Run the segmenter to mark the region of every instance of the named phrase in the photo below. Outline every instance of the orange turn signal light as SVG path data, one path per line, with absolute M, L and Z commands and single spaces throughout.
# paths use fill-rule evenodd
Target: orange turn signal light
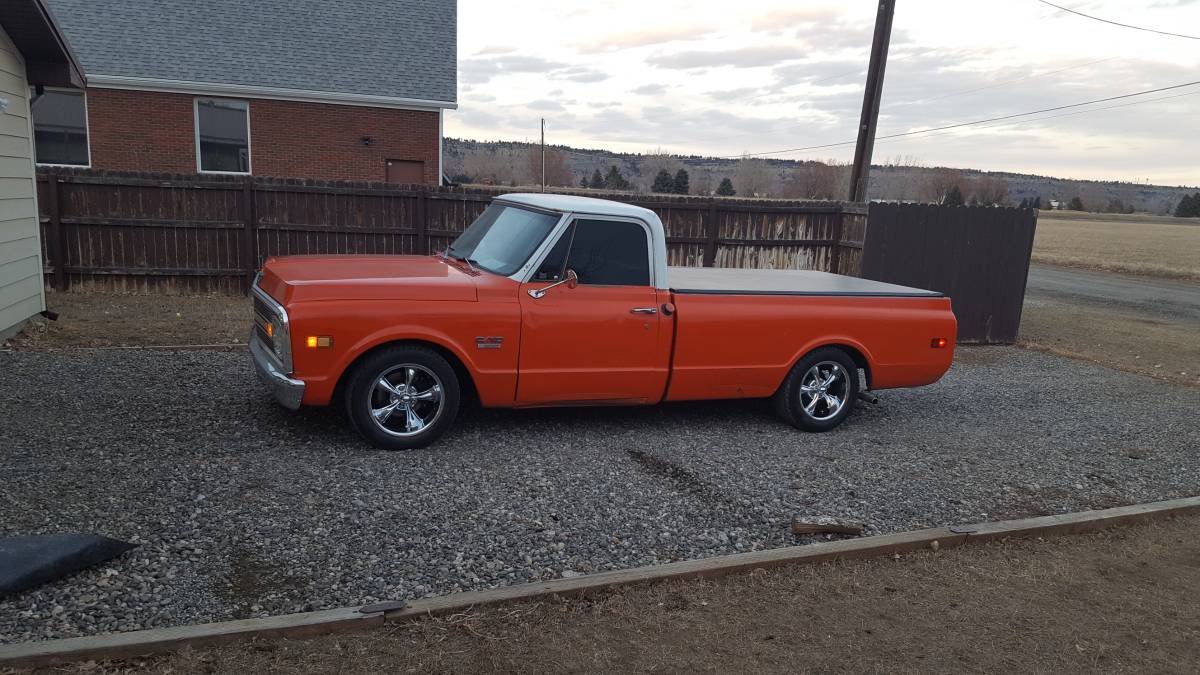
M 946 347 L 949 341 L 945 338 L 933 338 L 931 341 L 931 348 L 937 349 Z
M 273 337 L 273 323 L 267 322 L 265 328 L 265 332 L 269 337 Z
M 332 345 L 332 336 L 308 336 L 306 339 L 306 346 L 309 348 L 330 348 Z

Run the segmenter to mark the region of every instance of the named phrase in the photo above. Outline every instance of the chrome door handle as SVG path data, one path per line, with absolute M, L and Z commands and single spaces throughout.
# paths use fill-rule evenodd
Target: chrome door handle
M 647 307 L 643 308 L 635 308 L 631 309 L 631 313 L 638 314 L 656 314 L 658 310 L 654 307 Z

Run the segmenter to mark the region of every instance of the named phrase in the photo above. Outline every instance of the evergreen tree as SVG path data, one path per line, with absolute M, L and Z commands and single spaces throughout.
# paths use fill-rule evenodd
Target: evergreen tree
M 1174 213 L 1175 217 L 1200 217 L 1200 191 L 1191 195 L 1186 195 L 1182 197 Z
M 1080 211 L 1086 210 L 1080 198 L 1080 197 L 1076 196 L 1072 197 L 1067 206 L 1067 210 Z
M 671 193 L 675 192 L 675 186 L 674 181 L 669 173 L 665 170 L 660 170 L 656 176 L 651 187 L 651 191 L 655 193 Z
M 1019 202 L 1018 208 L 1023 208 L 1021 209 L 1029 208 L 1030 204 L 1028 198 L 1023 198 L 1020 203 Z
M 1040 196 L 1036 196 L 1031 203 L 1032 208 L 1037 209 L 1042 209 L 1042 204 Z
M 580 187 L 585 189 L 589 188 L 589 182 L 588 178 L 585 174 L 580 181 Z
M 612 165 L 603 180 L 603 188 L 611 190 L 628 190 L 631 186 L 629 182 L 621 174 L 616 165 Z
M 674 178 L 674 193 L 682 195 L 688 195 L 690 192 L 690 181 L 688 172 L 681 167 L 677 172 Z
M 595 169 L 588 186 L 593 189 L 603 189 L 605 186 L 605 181 L 598 168 Z
M 716 194 L 722 196 L 732 196 L 736 195 L 736 192 L 729 177 L 727 177 L 722 180 L 717 189 Z
M 942 203 L 943 205 L 952 206 L 962 206 L 966 203 L 960 189 L 957 185 L 953 185 L 947 192 L 943 198 Z

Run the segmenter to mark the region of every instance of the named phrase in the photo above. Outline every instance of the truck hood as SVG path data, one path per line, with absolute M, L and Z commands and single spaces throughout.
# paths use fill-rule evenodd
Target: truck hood
M 436 256 L 313 255 L 269 258 L 264 265 L 260 287 L 281 303 L 321 300 L 370 300 L 477 301 L 475 275 Z

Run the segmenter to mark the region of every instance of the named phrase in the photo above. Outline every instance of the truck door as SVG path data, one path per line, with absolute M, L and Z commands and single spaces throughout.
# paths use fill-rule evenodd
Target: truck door
M 528 282 L 521 287 L 522 327 L 517 395 L 517 404 L 541 404 L 565 402 L 655 402 L 662 397 L 667 375 L 668 354 L 659 348 L 660 316 L 656 289 L 651 285 L 650 238 L 646 224 L 634 221 L 593 218 L 575 218 Z M 535 298 L 529 293 L 566 279 L 568 269 L 578 276 L 578 284 L 561 283 Z

